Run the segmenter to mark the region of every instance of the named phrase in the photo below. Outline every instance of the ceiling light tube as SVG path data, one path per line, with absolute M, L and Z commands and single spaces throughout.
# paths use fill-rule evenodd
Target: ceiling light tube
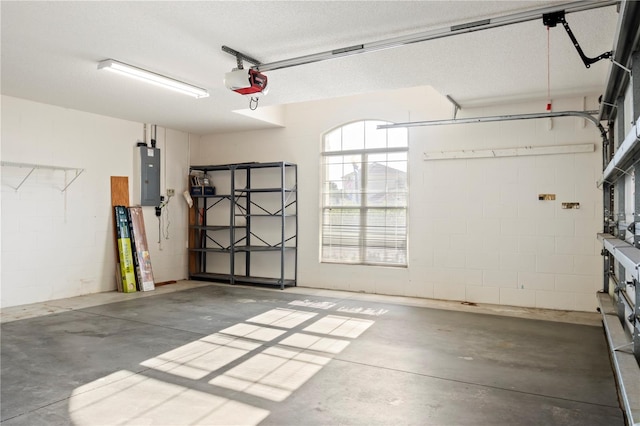
M 202 88 L 177 80 L 146 70 L 111 59 L 98 62 L 98 69 L 102 69 L 110 71 L 152 84 L 161 87 L 198 98 L 209 97 L 208 91 Z

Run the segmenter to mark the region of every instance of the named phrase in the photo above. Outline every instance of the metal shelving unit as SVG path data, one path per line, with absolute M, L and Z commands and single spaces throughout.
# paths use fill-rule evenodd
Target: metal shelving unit
M 284 287 L 297 285 L 297 164 L 284 162 L 271 162 L 197 166 L 191 166 L 190 171 L 207 174 L 218 189 L 225 188 L 225 192 L 218 195 L 208 195 L 192 196 L 194 203 L 189 215 L 189 275 L 191 279 L 236 283 L 261 284 Z M 220 261 L 220 256 L 228 256 L 226 260 Z

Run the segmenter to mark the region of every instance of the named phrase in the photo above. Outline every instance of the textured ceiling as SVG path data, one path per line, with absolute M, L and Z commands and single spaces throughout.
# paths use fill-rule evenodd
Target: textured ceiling
M 235 59 L 220 50 L 225 44 L 265 63 L 334 49 L 552 5 L 558 1 L 418 1 L 406 2 L 340 1 L 124 2 L 57 2 L 1 1 L 1 88 L 3 94 L 100 114 L 159 125 L 200 134 L 262 128 L 271 124 L 232 111 L 248 108 L 248 99 L 224 88 L 223 75 L 235 66 Z M 480 105 L 512 100 L 545 99 L 547 90 L 547 58 L 550 54 L 552 97 L 577 94 L 598 94 L 603 92 L 610 61 L 601 61 L 586 70 L 561 26 L 550 31 L 550 52 L 547 48 L 547 31 L 540 20 L 269 72 L 269 94 L 259 100 L 262 107 L 427 84 L 454 98 L 462 105 Z M 587 55 L 593 57 L 611 49 L 618 17 L 615 5 L 567 15 L 567 19 Z M 195 99 L 97 70 L 97 63 L 110 57 L 209 89 L 210 98 Z

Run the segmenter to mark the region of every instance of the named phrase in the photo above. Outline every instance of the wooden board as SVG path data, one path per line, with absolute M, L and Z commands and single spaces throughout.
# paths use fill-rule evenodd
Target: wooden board
M 123 291 L 122 284 L 122 279 L 120 278 L 119 251 L 117 239 L 117 225 L 113 207 L 120 205 L 128 207 L 129 205 L 129 193 L 128 176 L 111 176 L 111 202 L 113 218 L 114 251 L 118 272 L 116 278 L 117 290 L 121 292 Z
M 129 193 L 128 176 L 111 176 L 111 206 L 122 206 L 129 207 Z

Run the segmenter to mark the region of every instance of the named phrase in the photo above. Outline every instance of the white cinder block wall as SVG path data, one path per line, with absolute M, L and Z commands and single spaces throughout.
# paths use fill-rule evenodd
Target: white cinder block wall
M 451 104 L 433 90 L 425 87 L 293 105 L 285 108 L 285 128 L 199 137 L 168 129 L 158 128 L 158 144 L 163 153 L 162 191 L 173 187 L 178 195 L 185 189 L 191 146 L 191 164 L 286 160 L 298 163 L 300 195 L 299 284 L 303 286 L 511 305 L 592 311 L 595 307 L 594 292 L 601 287 L 601 259 L 595 237 L 601 226 L 601 193 L 594 185 L 601 171 L 599 134 L 591 124 L 575 118 L 554 119 L 550 131 L 546 120 L 416 128 L 410 129 L 410 261 L 408 269 L 320 264 L 319 259 L 319 160 L 322 133 L 348 122 L 363 119 L 398 121 L 452 118 Z M 65 181 L 63 172 L 36 171 L 17 193 L 13 188 L 26 171 L 2 167 L 1 249 L 2 306 L 10 306 L 115 289 L 114 256 L 109 183 L 109 176 L 128 176 L 133 185 L 133 147 L 142 134 L 142 124 L 2 96 L 2 160 L 85 168 L 84 174 L 62 195 L 59 190 Z M 186 206 L 178 197 L 169 203 L 169 239 L 158 244 L 157 221 L 152 207 L 143 209 L 157 282 L 186 277 Z M 595 153 L 512 158 L 423 161 L 424 151 L 437 151 L 594 143 Z M 544 104 L 532 103 L 460 110 L 459 117 L 541 111 Z M 554 100 L 554 110 L 583 109 L 584 98 Z M 562 210 L 562 201 L 580 201 L 580 210 Z M 537 201 L 538 193 L 556 193 L 556 201 Z M 587 108 L 596 108 L 595 98 L 587 98 Z
M 380 119 L 394 122 L 452 118 L 452 108 L 445 98 L 428 87 L 290 105 L 286 108 L 284 128 L 219 135 L 204 136 L 191 147 L 192 164 L 215 164 L 252 161 L 290 161 L 299 164 L 299 282 L 300 286 L 532 307 L 592 311 L 596 308 L 595 292 L 601 287 L 601 259 L 595 234 L 601 229 L 602 194 L 595 185 L 601 170 L 601 137 L 593 125 L 577 118 L 509 122 L 414 128 L 410 130 L 409 268 L 393 268 L 324 264 L 319 262 L 320 153 L 322 133 L 349 122 L 364 119 Z M 484 159 L 423 161 L 423 152 L 574 144 L 594 143 L 594 153 Z M 464 108 L 457 117 L 538 112 L 544 111 L 544 101 L 534 103 L 502 105 L 489 108 Z M 554 100 L 554 111 L 584 109 L 585 98 Z M 563 210 L 561 202 L 580 202 L 580 210 Z M 540 193 L 556 194 L 556 201 L 538 201 Z M 586 99 L 587 109 L 597 109 L 595 97 Z
M 85 168 L 85 172 L 63 193 L 65 174 L 60 171 L 36 170 L 17 192 L 13 189 L 27 173 L 27 169 L 2 167 L 1 248 L 1 305 L 5 307 L 111 290 L 115 290 L 115 262 L 110 191 L 110 176 L 128 176 L 132 195 L 134 146 L 143 134 L 143 124 L 32 102 L 2 95 L 2 137 L 1 156 L 4 161 Z M 174 188 L 178 196 L 169 203 L 169 240 L 163 239 L 161 247 L 158 243 L 158 224 L 153 207 L 143 207 L 154 275 L 157 282 L 186 278 L 186 205 L 179 195 L 186 189 L 188 168 L 189 135 L 175 130 L 158 128 L 157 138 L 165 166 L 161 174 L 161 189 Z M 74 172 L 67 172 L 68 180 Z

